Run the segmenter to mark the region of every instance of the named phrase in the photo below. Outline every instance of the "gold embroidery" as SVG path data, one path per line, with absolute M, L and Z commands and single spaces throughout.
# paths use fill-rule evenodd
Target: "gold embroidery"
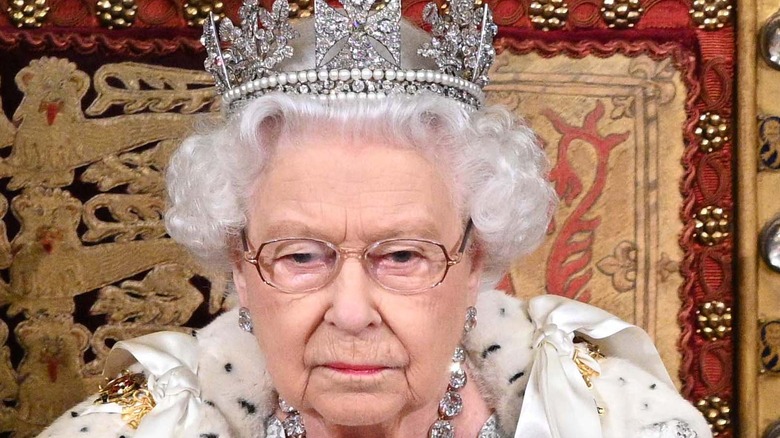
M 68 408 L 83 400 L 98 383 L 110 346 L 118 341 L 162 330 L 188 331 L 194 315 L 217 314 L 226 304 L 226 275 L 203 268 L 165 234 L 162 216 L 164 208 L 164 170 L 171 155 L 196 119 L 217 118 L 218 114 L 195 112 L 219 110 L 208 74 L 201 72 L 131 63 L 106 64 L 92 78 L 66 59 L 43 58 L 33 61 L 16 74 L 16 85 L 24 98 L 11 114 L 0 111 L 0 178 L 6 178 L 7 188 L 0 200 L 0 268 L 6 270 L 0 281 L 0 304 L 13 324 L 0 322 L 0 397 L 15 404 L 0 407 L 0 430 L 13 430 L 18 437 L 35 436 Z M 126 421 L 136 423 L 151 406 L 141 392 L 124 413 Z M 17 343 L 25 353 L 14 369 L 7 343 Z M 89 328 L 73 322 L 78 307 L 80 321 L 89 321 Z M 94 93 L 87 94 L 93 81 Z
M 180 139 L 190 131 L 191 120 L 189 116 L 178 114 L 132 114 L 94 119 L 87 119 L 81 108 L 81 102 L 89 87 L 90 79 L 84 72 L 77 70 L 75 64 L 63 59 L 42 58 L 33 61 L 16 75 L 16 82 L 25 96 L 14 114 L 14 119 L 19 125 L 10 156 L 0 163 L 0 177 L 11 176 L 8 188 L 12 190 L 39 185 L 50 187 L 65 186 L 73 182 L 75 168 L 97 161 L 107 156 L 166 139 Z

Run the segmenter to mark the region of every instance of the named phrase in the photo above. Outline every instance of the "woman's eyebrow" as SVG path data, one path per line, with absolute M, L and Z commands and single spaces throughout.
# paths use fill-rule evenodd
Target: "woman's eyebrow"
M 400 220 L 389 220 L 388 223 L 383 223 L 381 228 L 365 233 L 362 237 L 371 242 L 380 240 L 396 238 L 422 238 L 435 240 L 441 238 L 441 232 L 438 226 L 432 219 L 415 218 Z M 312 237 L 326 240 L 334 238 L 324 231 L 316 229 L 303 222 L 288 220 L 273 221 L 272 223 L 262 229 L 261 236 L 264 240 L 289 237 Z

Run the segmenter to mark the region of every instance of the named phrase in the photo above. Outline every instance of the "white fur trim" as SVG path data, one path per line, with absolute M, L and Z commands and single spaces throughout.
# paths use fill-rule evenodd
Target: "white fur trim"
M 236 310 L 219 317 L 197 334 L 200 349 L 198 374 L 201 386 L 201 397 L 208 405 L 196 433 L 185 438 L 264 438 L 264 420 L 275 410 L 276 396 L 265 368 L 265 360 L 254 337 L 238 328 Z M 533 339 L 535 328 L 529 319 L 525 303 L 498 291 L 488 291 L 480 294 L 477 306 L 479 324 L 469 335 L 466 345 L 473 368 L 473 380 L 478 383 L 487 401 L 496 411 L 501 428 L 510 436 L 514 435 L 533 356 Z M 675 391 L 625 359 L 607 358 L 601 362 L 602 375 L 594 380 L 594 396 L 607 411 L 602 418 L 604 438 L 622 438 L 631 437 L 674 438 L 672 434 L 663 435 L 650 427 L 660 423 L 686 423 L 702 438 L 712 437 L 707 424 L 699 412 Z M 94 396 L 66 413 L 39 436 L 47 438 L 84 437 L 119 437 L 132 438 L 132 432 L 117 414 L 80 414 L 93 404 Z

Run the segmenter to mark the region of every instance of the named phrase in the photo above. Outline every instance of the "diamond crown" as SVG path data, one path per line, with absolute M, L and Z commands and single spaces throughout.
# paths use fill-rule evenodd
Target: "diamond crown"
M 217 23 L 212 15 L 205 23 L 202 41 L 208 52 L 204 68 L 214 76 L 217 88 L 230 112 L 242 102 L 272 92 L 308 95 L 324 100 L 375 99 L 397 94 L 412 95 L 428 92 L 451 98 L 470 108 L 479 108 L 485 99 L 482 89 L 488 80 L 487 73 L 495 58 L 492 42 L 497 30 L 487 5 L 475 9 L 473 0 L 451 0 L 449 15 L 442 15 L 434 2 L 424 7 L 423 18 L 431 27 L 431 38 L 417 49 L 418 54 L 433 61 L 438 69 L 419 69 L 401 65 L 401 0 L 385 0 L 384 7 L 372 11 L 375 0 L 341 0 L 343 9 L 332 8 L 325 0 L 314 0 L 314 69 L 283 71 L 277 67 L 286 59 L 302 55 L 294 53 L 291 42 L 300 35 L 289 22 L 289 0 L 275 0 L 270 11 L 260 6 L 257 0 L 245 0 L 239 12 L 241 26 L 236 26 L 227 18 Z

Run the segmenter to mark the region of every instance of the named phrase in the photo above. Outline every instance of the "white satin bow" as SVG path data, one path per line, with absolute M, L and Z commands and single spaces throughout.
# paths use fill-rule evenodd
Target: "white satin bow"
M 147 377 L 147 386 L 157 406 L 144 416 L 134 434 L 134 438 L 180 437 L 196 426 L 200 418 L 202 404 L 197 374 L 198 370 L 198 353 L 197 340 L 193 337 L 179 332 L 159 332 L 130 340 L 117 342 L 108 357 L 104 374 L 112 378 L 135 361 L 141 365 Z M 104 411 L 118 408 L 105 405 L 95 411 Z
M 558 296 L 545 295 L 531 298 L 528 303 L 530 317 L 536 329 L 534 340 L 534 358 L 516 431 L 515 438 L 602 438 L 601 424 L 594 395 L 588 386 L 573 359 L 575 348 L 573 341 L 576 332 L 597 341 L 601 350 L 607 357 L 619 357 L 629 360 L 672 387 L 671 381 L 650 338 L 643 330 L 593 306 Z M 578 354 L 579 359 L 596 372 L 600 372 L 599 363 L 586 354 Z

